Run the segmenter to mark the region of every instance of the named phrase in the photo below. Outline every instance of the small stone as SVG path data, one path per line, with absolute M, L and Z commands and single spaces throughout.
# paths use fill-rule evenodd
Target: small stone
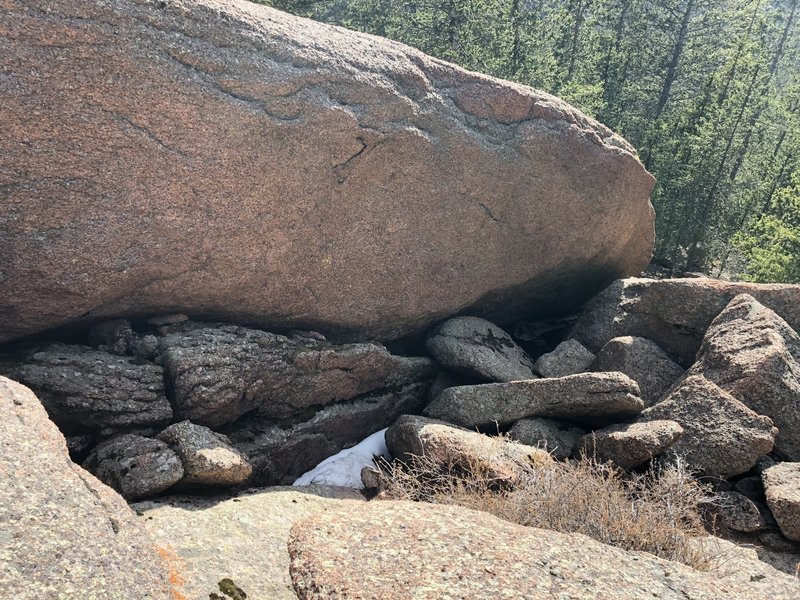
M 572 456 L 574 447 L 580 438 L 586 434 L 585 430 L 566 422 L 543 418 L 528 418 L 517 421 L 508 432 L 508 437 L 522 444 L 543 449 L 558 459 L 566 459 Z
M 183 478 L 184 472 L 180 457 L 162 441 L 132 434 L 124 434 L 105 441 L 94 448 L 82 466 L 130 501 L 156 495 L 169 488 Z
M 739 492 L 733 491 L 718 492 L 711 506 L 712 513 L 718 516 L 719 522 L 729 530 L 744 532 L 753 532 L 765 529 L 769 525 L 763 513 L 766 509 Z
M 639 466 L 659 455 L 676 442 L 683 433 L 683 429 L 678 423 L 668 420 L 656 420 L 622 425 L 615 425 L 588 434 L 579 440 L 576 446 L 576 452 L 595 458 L 601 462 L 611 461 L 623 469 L 630 470 Z
M 546 378 L 561 377 L 588 371 L 595 357 L 592 353 L 576 340 L 566 340 L 558 345 L 552 352 L 540 356 L 533 368 L 536 373 Z
M 181 459 L 185 474 L 180 484 L 211 486 L 232 486 L 246 481 L 252 473 L 252 467 L 245 456 L 233 446 L 227 437 L 206 427 L 194 424 L 189 421 L 183 421 L 167 427 L 156 438 L 167 443 Z
M 130 322 L 125 319 L 119 319 L 101 322 L 92 327 L 89 334 L 89 343 L 96 348 L 118 355 L 125 355 L 129 353 L 130 344 L 136 337 Z

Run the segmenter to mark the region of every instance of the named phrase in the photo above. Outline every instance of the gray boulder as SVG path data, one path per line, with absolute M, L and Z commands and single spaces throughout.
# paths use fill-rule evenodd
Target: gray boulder
M 733 299 L 711 324 L 705 336 L 694 366 L 690 369 L 689 374 L 698 374 L 715 383 L 757 413 L 770 417 L 779 431 L 775 445 L 777 450 L 791 460 L 800 460 L 800 336 L 777 314 L 748 295 L 742 294 Z
M 0 560 L 0 595 L 10 599 L 79 598 L 83 599 L 138 598 L 153 600 L 168 600 L 172 597 L 166 566 L 156 552 L 155 546 L 134 514 L 120 496 L 70 460 L 64 439 L 32 392 L 16 382 L 0 376 L 0 408 L 4 416 L 0 421 Z
M 173 412 L 164 390 L 164 374 L 161 366 L 131 357 L 125 357 L 78 345 L 52 344 L 43 349 L 5 363 L 2 368 L 7 375 L 25 384 L 36 392 L 52 419 L 65 431 L 76 429 L 103 429 L 122 430 L 139 427 L 155 427 L 164 425 L 171 420 Z
M 523 476 L 527 468 L 552 460 L 543 450 L 453 426 L 444 422 L 419 416 L 403 415 L 387 431 L 385 437 L 388 449 L 395 458 L 413 463 L 416 457 L 424 457 L 433 465 L 440 466 L 445 470 L 459 469 L 469 471 L 501 484 L 514 484 Z
M 180 483 L 184 485 L 219 486 L 232 486 L 246 481 L 252 473 L 252 467 L 245 456 L 232 446 L 231 442 L 226 436 L 214 432 L 206 427 L 194 424 L 188 421 L 183 421 L 167 427 L 156 438 L 166 443 L 178 456 L 183 464 L 184 476 Z
M 625 373 L 639 385 L 642 399 L 648 407 L 656 403 L 684 373 L 684 369 L 676 363 L 652 341 L 641 337 L 623 336 L 611 340 L 603 346 L 592 366 L 592 370 L 602 372 L 615 371 Z
M 432 377 L 436 368 L 430 359 L 393 356 L 381 345 L 370 343 L 336 345 L 309 338 L 290 338 L 259 330 L 229 325 L 209 326 L 169 334 L 162 339 L 162 354 L 165 369 L 174 389 L 174 403 L 177 417 L 210 426 L 217 426 L 231 422 L 252 411 L 257 411 L 260 416 L 272 419 L 286 419 L 326 405 L 346 400 L 384 388 L 398 388 L 408 383 Z
M 791 600 L 797 597 L 797 581 L 752 558 L 736 565 L 736 570 L 722 579 L 715 571 L 706 572 L 640 552 L 631 552 L 595 541 L 583 535 L 557 532 L 519 525 L 464 507 L 402 501 L 367 502 L 356 509 L 347 506 L 317 513 L 294 524 L 289 537 L 290 573 L 297 596 L 303 600 L 339 598 L 408 598 L 412 589 L 422 598 L 468 598 L 472 600 L 554 600 L 614 599 L 621 600 L 663 599 L 668 600 L 728 600 L 732 598 L 752 600 Z
M 734 297 L 743 293 L 749 294 L 774 311 L 796 329 L 800 327 L 800 285 L 739 283 L 706 278 L 662 279 L 627 278 L 616 281 L 589 302 L 571 332 L 571 336 L 596 353 L 610 340 L 623 336 L 638 336 L 652 340 L 672 358 L 685 367 L 691 366 L 709 325 Z
M 746 496 L 736 491 L 723 491 L 717 493 L 709 507 L 713 515 L 717 517 L 719 523 L 729 530 L 748 533 L 764 530 L 770 525 L 765 515 L 766 507 L 755 502 Z
M 762 474 L 764 484 L 767 503 L 784 536 L 792 541 L 800 541 L 800 463 L 792 462 L 782 462 L 765 470 Z
M 705 378 L 698 376 L 689 376 L 663 400 L 642 412 L 636 420 L 640 422 L 659 420 L 669 420 L 677 422 L 685 431 L 680 439 L 671 446 L 670 452 L 684 456 L 690 468 L 699 470 L 706 475 L 725 478 L 745 472 L 754 466 L 758 459 L 772 450 L 777 430 L 769 418 L 755 413 L 738 400 Z
M 595 356 L 576 340 L 566 340 L 558 345 L 552 352 L 540 356 L 534 365 L 533 370 L 543 377 L 548 378 L 561 377 L 588 371 L 590 366 L 594 360 Z M 612 371 L 617 369 L 607 369 Z
M 589 433 L 579 440 L 576 446 L 576 452 L 596 459 L 601 462 L 611 461 L 621 468 L 628 470 L 636 468 L 662 453 L 679 439 L 683 433 L 683 429 L 676 421 L 664 420 L 656 420 L 629 424 L 616 425 Z
M 508 333 L 486 320 L 475 317 L 457 317 L 446 321 L 431 332 L 426 341 L 426 347 L 432 356 L 442 365 L 455 371 L 484 380 L 502 382 L 531 379 L 535 377 L 532 371 L 533 362 L 523 349 L 516 344 Z
M 328 457 L 361 441 L 373 433 L 389 426 L 402 414 L 420 412 L 427 401 L 428 383 L 413 383 L 392 391 L 382 391 L 364 395 L 350 401 L 339 403 L 319 409 L 309 418 L 292 423 L 277 423 L 273 420 L 256 416 L 248 417 L 223 429 L 237 449 L 244 453 L 253 466 L 253 474 L 250 483 L 261 485 L 291 484 L 301 475 Z
M 523 444 L 544 449 L 554 457 L 560 459 L 565 459 L 571 457 L 576 444 L 581 437 L 586 434 L 585 430 L 566 422 L 543 418 L 525 418 L 516 422 L 508 432 L 509 438 Z
M 527 417 L 545 417 L 591 424 L 607 424 L 630 417 L 640 412 L 644 407 L 637 384 L 621 373 L 586 373 L 559 378 L 545 379 L 456 387 L 444 390 L 423 412 L 427 416 L 470 428 L 496 423 L 502 427 Z
M 130 501 L 156 495 L 169 488 L 184 477 L 184 469 L 179 456 L 162 441 L 133 434 L 124 434 L 105 441 L 94 448 L 84 462 L 82 466 Z

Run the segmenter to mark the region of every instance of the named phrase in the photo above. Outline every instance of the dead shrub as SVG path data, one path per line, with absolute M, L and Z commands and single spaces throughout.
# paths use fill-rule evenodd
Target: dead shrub
M 514 486 L 499 486 L 485 467 L 486 461 L 475 460 L 465 469 L 463 463 L 442 464 L 423 456 L 413 458 L 407 463 L 382 463 L 382 492 L 380 498 L 398 499 L 457 505 L 486 512 L 517 524 L 569 533 L 581 533 L 601 542 L 628 550 L 648 552 L 665 559 L 677 561 L 699 569 L 711 569 L 713 558 L 702 544 L 693 543 L 693 539 L 707 534 L 703 524 L 702 507 L 708 500 L 708 489 L 694 479 L 681 461 L 638 475 L 629 475 L 586 456 L 579 461 L 532 464 L 519 462 L 514 466 L 523 474 Z M 503 438 L 496 438 L 498 444 L 515 443 Z

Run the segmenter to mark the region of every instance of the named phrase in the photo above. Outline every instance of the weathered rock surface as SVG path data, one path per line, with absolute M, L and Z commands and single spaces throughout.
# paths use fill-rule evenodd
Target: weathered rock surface
M 690 468 L 699 470 L 709 476 L 727 477 L 743 473 L 753 467 L 759 458 L 772 450 L 777 430 L 769 418 L 755 413 L 738 400 L 702 376 L 689 376 L 662 401 L 643 411 L 637 421 L 670 420 L 675 421 L 685 430 L 680 439 L 671 446 L 671 452 L 685 456 Z
M 78 0 L 4 1 L 0 72 L 5 73 L 0 121 L 0 169 L 5 198 L 0 244 L 4 276 L 0 288 L 0 342 L 77 320 L 177 312 L 242 323 L 283 324 L 355 337 L 388 339 L 421 330 L 447 316 L 467 310 L 485 318 L 570 311 L 617 277 L 639 273 L 649 261 L 653 243 L 653 213 L 648 197 L 654 183 L 627 142 L 562 101 L 532 89 L 463 70 L 397 43 L 306 20 L 241 0 L 184 0 L 178 3 L 137 0 L 87 4 Z
M 629 552 L 600 543 L 578 534 L 565 534 L 516 525 L 483 513 L 459 507 L 395 501 L 372 501 L 354 510 L 343 507 L 320 513 L 294 523 L 289 537 L 290 571 L 295 591 L 301 599 L 454 598 L 494 599 L 499 598 L 534 600 L 608 598 L 639 600 L 643 598 L 699 600 L 796 598 L 798 588 L 794 579 L 769 569 L 773 576 L 749 579 L 735 574 L 724 578 L 641 553 Z
M 765 470 L 762 475 L 764 484 L 767 503 L 784 536 L 791 540 L 800 541 L 800 463 L 783 462 Z
M 267 418 L 248 417 L 223 429 L 237 449 L 244 453 L 254 468 L 251 482 L 259 485 L 289 484 L 326 458 L 335 454 L 344 448 L 354 445 L 373 433 L 389 426 L 402 414 L 420 412 L 427 401 L 427 383 L 417 383 L 407 385 L 395 391 L 368 394 L 349 401 L 325 407 L 316 412 L 310 419 L 291 424 L 279 424 Z
M 574 340 L 567 340 L 558 345 L 552 352 L 540 356 L 534 366 L 534 371 L 543 377 L 549 378 L 560 377 L 580 373 L 587 371 L 596 357 L 581 344 Z
M 744 495 L 736 491 L 723 491 L 717 493 L 710 508 L 717 517 L 722 525 L 730 530 L 742 532 L 755 532 L 766 528 L 769 524 L 758 504 Z
M 387 446 L 393 457 L 406 461 L 413 461 L 415 457 L 424 457 L 435 465 L 440 465 L 445 469 L 463 469 L 483 476 L 498 483 L 515 484 L 528 468 L 550 460 L 549 455 L 543 450 L 456 427 L 442 421 L 411 415 L 403 415 L 387 430 L 385 438 Z
M 299 519 L 339 506 L 354 510 L 363 503 L 363 497 L 352 489 L 311 486 L 307 488 L 265 488 L 235 496 L 174 496 L 136 503 L 131 506 L 140 516 L 141 524 L 161 546 L 172 550 L 183 583 L 178 591 L 188 600 L 208 600 L 210 592 L 219 592 L 218 583 L 227 578 L 254 600 L 296 600 L 289 575 L 289 558 L 287 543 L 290 527 Z
M 748 295 L 742 294 L 733 299 L 712 323 L 707 332 L 697 356 L 697 361 L 688 373 L 702 375 L 717 384 L 757 413 L 770 417 L 779 431 L 775 445 L 776 449 L 791 460 L 800 460 L 800 336 L 777 314 Z
M 568 423 L 544 418 L 526 418 L 516 422 L 507 433 L 510 438 L 522 444 L 542 448 L 555 457 L 561 459 L 569 458 L 573 454 L 573 450 L 579 439 L 586 434 L 585 430 Z
M 711 323 L 734 297 L 743 293 L 750 294 L 763 304 L 772 309 L 796 329 L 800 328 L 800 285 L 736 283 L 707 278 L 670 279 L 658 280 L 639 278 L 629 278 L 615 282 L 588 303 L 570 335 L 595 353 L 609 341 L 620 336 L 637 336 L 650 339 L 685 368 L 691 365 L 705 333 Z
M 178 456 L 183 464 L 184 476 L 180 483 L 207 486 L 226 486 L 235 485 L 246 481 L 252 472 L 252 467 L 245 456 L 232 446 L 231 442 L 226 436 L 214 432 L 206 427 L 194 424 L 188 421 L 183 421 L 168 427 L 156 437 L 167 444 Z
M 78 345 L 52 344 L 39 351 L 3 362 L 0 366 L 8 376 L 23 383 L 36 392 L 51 418 L 65 431 L 109 428 L 117 430 L 138 427 L 152 427 L 168 423 L 172 416 L 172 409 L 165 395 L 163 369 L 158 365 L 130 357 L 124 357 Z
M 476 317 L 457 317 L 446 321 L 431 332 L 426 339 L 426 348 L 440 364 L 453 370 L 486 381 L 502 382 L 531 379 L 535 377 L 532 370 L 533 362 L 523 349 L 517 345 L 508 333 L 490 322 Z
M 596 424 L 606 424 L 635 415 L 644 408 L 636 383 L 622 373 L 586 373 L 559 378 L 466 386 L 445 389 L 423 412 L 428 416 L 466 427 L 488 425 L 496 422 L 501 426 L 509 425 L 521 419 L 529 417 L 544 417 Z
M 467 376 L 444 369 L 439 369 L 429 387 L 429 399 L 433 400 L 445 389 L 452 387 L 467 385 L 472 385 L 482 383 L 482 381 L 474 377 Z
M 179 456 L 162 441 L 133 434 L 124 434 L 105 441 L 94 448 L 84 462 L 82 466 L 130 501 L 156 495 L 164 491 L 182 479 L 184 475 L 184 469 Z
M 0 596 L 17 599 L 78 598 L 89 600 L 136 597 L 151 600 L 166 600 L 171 597 L 166 567 L 156 553 L 152 542 L 122 498 L 70 460 L 63 436 L 49 419 L 41 404 L 29 389 L 0 376 L 0 407 L 4 416 L 0 421 L 0 541 Z
M 305 412 L 312 408 L 350 399 L 381 388 L 399 387 L 413 381 L 432 377 L 435 370 L 433 362 L 427 358 L 409 358 L 391 355 L 383 346 L 371 343 L 351 344 L 336 346 L 308 338 L 291 338 L 259 330 L 229 325 L 201 327 L 167 335 L 161 341 L 165 371 L 174 386 L 174 400 L 177 416 L 203 425 L 216 426 L 234 421 L 248 412 L 256 411 L 265 418 L 284 419 Z
M 603 462 L 611 461 L 623 469 L 632 469 L 641 465 L 659 455 L 676 442 L 683 433 L 683 429 L 676 421 L 664 420 L 656 420 L 629 424 L 615 425 L 589 433 L 578 441 L 576 451 Z
M 662 397 L 683 374 L 684 370 L 653 342 L 644 338 L 631 336 L 624 336 L 611 340 L 603 346 L 592 366 L 593 371 L 606 372 L 613 371 L 625 373 L 639 385 L 642 398 L 647 406 L 652 406 Z

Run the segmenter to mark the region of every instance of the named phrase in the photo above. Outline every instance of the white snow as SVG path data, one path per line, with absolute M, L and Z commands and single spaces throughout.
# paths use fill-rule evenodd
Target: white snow
M 301 486 L 315 484 L 320 484 L 360 489 L 364 488 L 360 476 L 363 466 L 373 466 L 373 457 L 382 456 L 388 460 L 392 458 L 385 442 L 385 436 L 386 428 L 371 435 L 358 444 L 324 460 L 311 470 L 305 473 L 294 482 L 293 486 Z

